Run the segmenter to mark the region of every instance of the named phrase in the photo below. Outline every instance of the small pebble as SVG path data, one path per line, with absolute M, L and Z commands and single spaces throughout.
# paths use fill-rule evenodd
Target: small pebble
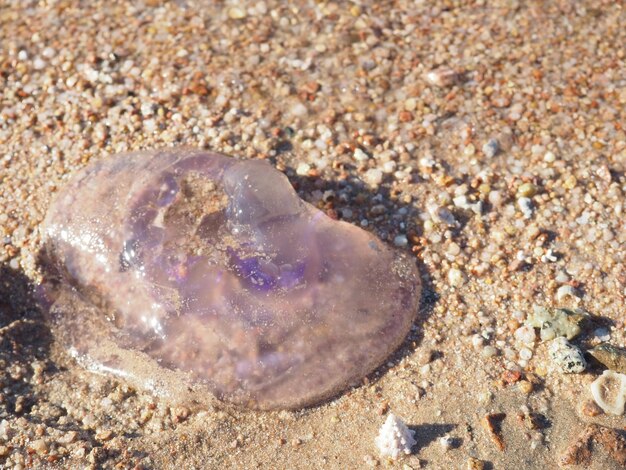
M 403 247 L 407 246 L 408 242 L 406 235 L 402 234 L 397 236 L 394 238 L 394 245 L 398 247 Z
M 383 176 L 383 172 L 379 169 L 374 168 L 372 169 L 367 170 L 364 176 L 364 180 L 369 184 L 373 186 L 377 186 L 378 185 L 382 182 Z
M 536 339 L 536 335 L 535 331 L 533 327 L 529 325 L 524 325 L 515 330 L 514 336 L 516 340 L 523 344 L 532 345 L 534 344 Z
M 300 176 L 304 176 L 308 175 L 308 174 L 311 169 L 310 165 L 306 163 L 302 162 L 300 163 L 299 163 L 296 169 L 296 173 Z
M 467 470 L 484 470 L 485 468 L 485 462 L 481 460 L 471 457 L 470 457 L 467 462 Z
M 362 162 L 369 160 L 369 157 L 362 149 L 358 148 L 354 151 L 353 157 L 354 155 L 355 160 Z
M 497 353 L 498 352 L 496 348 L 492 346 L 485 346 L 481 354 L 484 358 L 489 358 L 495 356 Z
M 485 143 L 482 148 L 482 152 L 486 157 L 491 158 L 495 157 L 498 153 L 500 149 L 499 143 L 498 140 L 492 138 Z
M 558 337 L 552 341 L 549 347 L 549 353 L 552 361 L 563 373 L 581 373 L 586 369 L 587 363 L 581 350 L 577 347 L 569 343 L 567 339 L 563 337 Z
M 40 455 L 47 453 L 48 449 L 48 445 L 44 439 L 38 439 L 30 443 L 29 448 L 31 449 L 35 452 Z
M 451 268 L 448 273 L 448 281 L 451 286 L 456 287 L 462 286 L 466 282 L 466 277 L 464 273 L 460 270 L 456 268 Z
M 526 198 L 530 198 L 537 194 L 537 188 L 534 184 L 530 183 L 523 183 L 518 189 L 518 196 Z
M 596 359 L 596 360 L 608 368 L 616 372 L 626 374 L 626 348 L 620 348 L 610 344 L 605 343 L 596 346 L 588 352 Z
M 549 151 L 545 153 L 544 157 L 544 161 L 548 163 L 553 163 L 556 159 L 556 157 L 554 153 L 550 151 Z
M 228 16 L 232 19 L 242 19 L 246 17 L 246 13 L 245 9 L 238 7 L 233 7 L 228 10 Z
M 526 380 L 521 380 L 517 385 L 518 389 L 523 393 L 527 395 L 531 393 L 533 390 L 533 385 L 530 381 Z
M 457 80 L 458 76 L 452 69 L 443 67 L 433 70 L 427 73 L 426 78 L 430 83 L 438 87 L 442 88 L 449 87 L 455 84 Z
M 594 401 L 590 400 L 585 400 L 580 407 L 580 411 L 584 416 L 593 417 L 600 415 L 603 411 Z
M 518 206 L 520 210 L 526 219 L 530 219 L 532 216 L 533 212 L 533 208 L 531 200 L 527 197 L 521 197 L 517 199 L 518 205 Z

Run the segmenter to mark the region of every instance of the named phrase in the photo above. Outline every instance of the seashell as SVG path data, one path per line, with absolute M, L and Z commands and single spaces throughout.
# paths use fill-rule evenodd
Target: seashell
M 410 455 L 411 449 L 417 442 L 414 437 L 415 431 L 409 429 L 405 422 L 392 413 L 390 413 L 380 430 L 375 442 L 380 452 L 381 456 L 386 456 L 390 457 L 394 460 L 403 455 Z
M 624 413 L 624 407 L 626 403 L 626 375 L 614 372 L 610 370 L 605 370 L 602 375 L 593 382 L 590 387 L 592 396 L 594 400 L 603 410 L 606 414 L 621 415 Z

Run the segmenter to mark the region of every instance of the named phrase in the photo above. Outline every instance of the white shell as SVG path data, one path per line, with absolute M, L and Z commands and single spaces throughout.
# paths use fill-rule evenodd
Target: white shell
M 407 455 L 411 453 L 411 449 L 417 442 L 414 438 L 415 431 L 410 430 L 407 426 L 404 421 L 392 414 L 389 415 L 381 428 L 375 442 L 380 452 L 381 456 L 388 456 L 395 460 L 402 454 Z
M 590 386 L 593 399 L 607 414 L 620 415 L 624 414 L 624 409 L 626 402 L 626 375 L 609 370 L 605 370 L 602 375 L 595 380 Z

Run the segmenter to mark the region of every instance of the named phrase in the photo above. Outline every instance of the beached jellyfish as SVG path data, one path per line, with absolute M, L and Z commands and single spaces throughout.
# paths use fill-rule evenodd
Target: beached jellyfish
M 187 395 L 200 402 L 203 390 L 236 404 L 262 409 L 295 408 L 314 404 L 343 390 L 375 369 L 403 340 L 416 316 L 420 292 L 420 281 L 414 260 L 382 243 L 371 234 L 348 223 L 334 220 L 299 198 L 286 177 L 265 161 L 245 161 L 209 152 L 185 148 L 124 154 L 94 162 L 74 176 L 54 199 L 44 223 L 43 271 L 45 275 L 44 292 L 50 302 L 49 315 L 55 334 L 80 362 L 93 370 L 121 375 L 132 382 L 177 399 Z

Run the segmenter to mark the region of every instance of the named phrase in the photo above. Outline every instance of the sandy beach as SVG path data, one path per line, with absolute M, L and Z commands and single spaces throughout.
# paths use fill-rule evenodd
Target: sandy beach
M 626 468 L 626 419 L 606 412 L 594 402 L 589 386 L 607 369 L 587 352 L 602 343 L 626 347 L 626 7 L 622 1 L 511 0 L 285 1 L 138 1 L 0 0 L 0 468 L 213 469 L 574 469 L 605 470 Z M 333 217 L 365 229 L 393 248 L 411 254 L 420 270 L 423 290 L 418 315 L 405 342 L 381 367 L 347 391 L 319 405 L 296 411 L 251 411 L 214 400 L 202 407 L 173 403 L 118 379 L 85 371 L 55 339 L 37 293 L 41 280 L 42 222 L 54 195 L 85 165 L 121 152 L 186 145 L 247 159 L 264 159 L 286 175 L 303 199 Z M 584 316 L 567 344 L 568 353 L 584 355 L 585 365 L 578 371 L 550 349 L 555 344 L 535 312 L 542 308 L 559 316 L 563 307 Z M 397 460 L 381 455 L 374 440 L 390 412 L 404 420 L 418 443 Z

